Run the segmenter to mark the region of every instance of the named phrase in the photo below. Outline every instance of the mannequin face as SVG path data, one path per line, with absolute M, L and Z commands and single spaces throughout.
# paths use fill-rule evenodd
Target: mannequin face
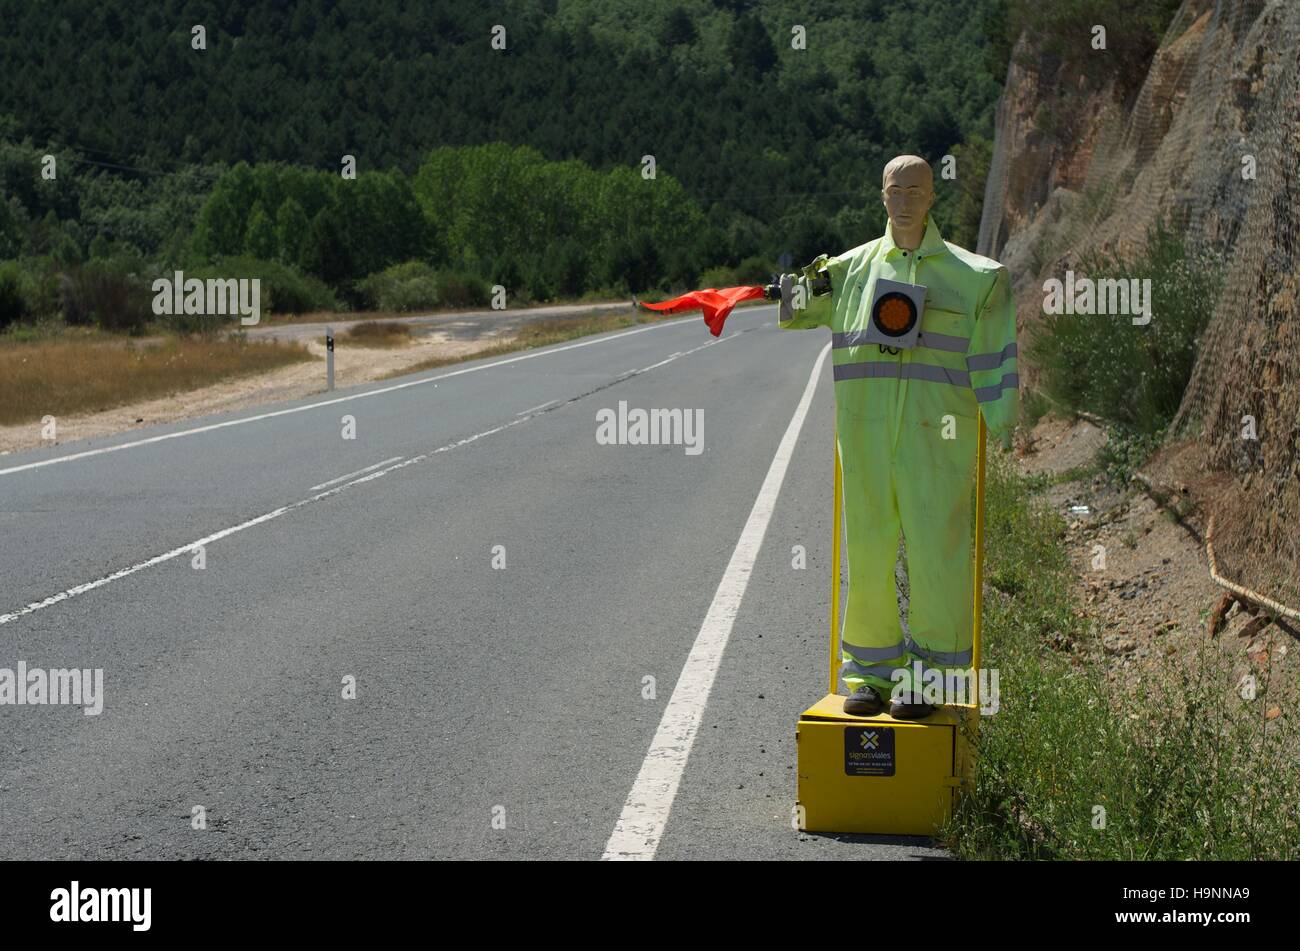
M 895 244 L 902 248 L 911 250 L 918 247 L 925 233 L 925 218 L 934 201 L 932 172 L 927 164 L 919 163 L 888 171 L 882 190 L 882 200 L 887 212 Z

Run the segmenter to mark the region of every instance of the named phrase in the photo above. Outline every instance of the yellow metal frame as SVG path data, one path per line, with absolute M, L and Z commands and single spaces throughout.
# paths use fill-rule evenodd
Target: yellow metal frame
M 979 417 L 978 442 L 976 468 L 975 540 L 973 588 L 973 621 L 972 668 L 976 674 L 973 685 L 973 704 L 977 709 L 980 703 L 978 674 L 981 667 L 982 657 L 982 592 L 984 540 L 986 427 L 982 413 Z
M 797 756 L 796 817 L 800 828 L 815 832 L 934 835 L 950 818 L 960 789 L 973 784 L 975 743 L 979 722 L 979 683 L 975 676 L 973 704 L 941 706 L 923 721 L 894 720 L 886 711 L 868 718 L 844 714 L 844 696 L 838 693 L 840 604 L 843 515 L 843 476 L 837 433 L 835 449 L 830 631 L 829 694 L 801 714 L 796 728 Z M 987 431 L 980 417 L 976 473 L 975 544 L 972 663 L 977 673 L 981 662 L 985 452 Z
M 838 675 L 840 664 L 838 636 L 839 632 L 839 604 L 841 585 L 842 488 L 842 475 L 840 455 L 838 449 L 838 429 L 834 431 L 833 522 L 832 562 L 830 612 L 830 634 L 829 693 L 834 694 L 838 692 Z

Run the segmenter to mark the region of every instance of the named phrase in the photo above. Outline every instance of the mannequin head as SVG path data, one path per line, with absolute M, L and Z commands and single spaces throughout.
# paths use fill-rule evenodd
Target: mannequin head
M 900 155 L 891 160 L 884 168 L 881 197 L 889 219 L 894 242 L 900 249 L 915 250 L 924 238 L 926 217 L 935 199 L 932 170 L 925 160 L 915 155 Z

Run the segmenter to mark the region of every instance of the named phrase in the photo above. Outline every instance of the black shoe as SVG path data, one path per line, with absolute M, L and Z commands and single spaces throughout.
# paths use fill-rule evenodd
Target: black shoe
M 928 703 L 922 702 L 918 696 L 912 695 L 905 698 L 892 700 L 890 706 L 890 717 L 901 720 L 917 720 L 926 718 L 934 711 L 934 707 Z
M 849 715 L 863 717 L 878 715 L 883 708 L 883 701 L 880 696 L 873 688 L 864 685 L 857 688 L 851 696 L 844 700 L 844 712 Z

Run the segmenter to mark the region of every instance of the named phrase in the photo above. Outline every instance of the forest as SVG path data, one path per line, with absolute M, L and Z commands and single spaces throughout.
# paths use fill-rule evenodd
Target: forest
M 168 269 L 236 268 L 269 284 L 272 310 L 473 304 L 496 282 L 522 302 L 646 292 L 767 277 L 782 260 L 799 261 L 866 241 L 883 228 L 877 177 L 889 156 L 910 150 L 937 162 L 952 155 L 955 178 L 939 181 L 935 216 L 949 239 L 973 247 L 990 147 L 991 116 L 1009 53 L 998 0 L 863 0 L 848 4 L 778 0 L 509 0 L 472 7 L 443 0 L 279 4 L 165 0 L 144 10 L 118 0 L 6 5 L 0 51 L 8 75 L 0 96 L 0 325 L 51 317 L 129 329 L 141 320 L 138 288 Z

